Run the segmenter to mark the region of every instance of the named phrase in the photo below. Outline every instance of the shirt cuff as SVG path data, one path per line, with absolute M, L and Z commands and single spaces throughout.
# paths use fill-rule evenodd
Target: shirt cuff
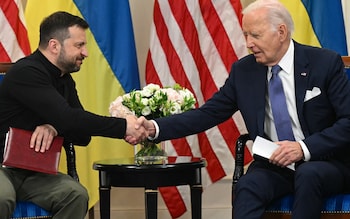
M 299 141 L 300 144 L 303 151 L 304 157 L 304 161 L 309 161 L 311 159 L 311 155 L 308 149 L 303 141 Z
M 158 138 L 159 134 L 159 127 L 157 123 L 155 122 L 157 121 L 151 120 L 150 119 L 151 123 L 152 121 L 155 127 L 155 136 L 153 137 L 148 136 L 148 140 L 152 141 Z

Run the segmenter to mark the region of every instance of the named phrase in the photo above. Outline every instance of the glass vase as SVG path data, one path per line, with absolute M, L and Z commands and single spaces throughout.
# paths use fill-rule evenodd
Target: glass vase
M 167 155 L 165 151 L 164 145 L 163 143 L 157 144 L 153 142 L 145 141 L 140 144 L 141 146 L 140 150 L 135 154 L 135 161 L 138 163 L 147 164 L 151 164 L 166 160 L 167 159 Z

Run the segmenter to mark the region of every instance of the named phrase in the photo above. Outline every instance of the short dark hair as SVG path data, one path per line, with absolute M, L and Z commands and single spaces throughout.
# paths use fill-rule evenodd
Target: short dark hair
M 83 29 L 85 29 L 89 28 L 89 26 L 87 22 L 83 19 L 79 17 L 63 11 L 58 11 L 45 18 L 42 22 L 40 26 L 40 34 L 39 47 L 44 48 L 46 48 L 48 44 L 49 40 L 54 38 L 57 39 L 61 44 L 66 39 L 70 37 L 69 34 L 68 28 L 76 25 L 77 26 Z

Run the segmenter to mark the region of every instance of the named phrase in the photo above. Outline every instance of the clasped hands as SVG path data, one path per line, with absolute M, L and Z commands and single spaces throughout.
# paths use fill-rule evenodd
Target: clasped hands
M 274 142 L 280 146 L 273 152 L 273 153 L 269 159 L 269 162 L 274 164 L 278 166 L 285 167 L 293 163 L 300 161 L 304 156 L 302 148 L 299 142 L 293 141 L 281 141 L 277 142 Z
M 128 115 L 126 118 L 127 124 L 125 136 L 125 141 L 133 145 L 135 145 L 145 140 L 149 137 L 155 137 L 155 127 L 153 122 L 149 120 L 142 116 L 138 118 L 132 115 Z M 293 141 L 279 141 L 281 142 L 276 142 L 280 147 L 274 152 L 270 158 L 270 162 L 276 165 L 284 167 L 289 165 L 302 159 L 304 154 L 302 149 L 300 143 Z M 37 152 L 43 153 L 50 148 L 52 142 L 54 137 L 58 134 L 55 128 L 47 123 L 43 125 L 37 126 L 31 137 L 30 146 L 32 148 Z
M 149 137 L 153 137 L 155 134 L 155 128 L 153 123 L 149 120 L 142 116 L 138 118 L 132 115 L 130 115 L 126 117 L 127 123 L 127 127 L 125 135 L 125 141 L 133 145 L 134 145 L 146 140 Z
M 133 145 L 137 144 L 145 140 L 150 136 L 154 136 L 155 132 L 154 124 L 142 116 L 138 118 L 133 115 L 127 115 L 126 118 L 127 125 L 125 135 L 125 141 Z M 44 124 L 36 127 L 31 137 L 30 144 L 30 148 L 34 149 L 37 152 L 43 153 L 49 149 L 54 138 L 58 133 L 56 129 L 52 125 L 48 124 Z

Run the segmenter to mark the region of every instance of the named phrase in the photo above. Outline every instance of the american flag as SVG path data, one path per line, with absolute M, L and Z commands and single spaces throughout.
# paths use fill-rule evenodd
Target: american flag
M 27 33 L 23 11 L 22 0 L 1 0 L 0 3 L 0 62 L 14 62 L 23 57 L 30 54 L 30 46 Z
M 153 22 L 151 28 L 150 47 L 146 64 L 146 83 L 154 83 L 163 86 L 172 85 L 176 83 L 191 90 L 195 95 L 198 102 L 197 108 L 206 102 L 224 83 L 229 74 L 232 63 L 248 54 L 241 26 L 241 13 L 242 7 L 239 0 L 154 0 Z M 208 164 L 202 175 L 204 188 L 228 175 L 232 175 L 234 164 L 235 140 L 240 134 L 246 132 L 244 122 L 238 112 L 233 117 L 224 123 L 199 134 L 176 140 L 166 141 L 166 150 L 169 156 L 186 155 L 205 157 Z M 189 205 L 189 191 L 182 187 L 159 188 L 170 213 L 173 218 L 180 217 L 186 210 Z M 246 161 L 250 161 L 251 157 L 247 156 Z

